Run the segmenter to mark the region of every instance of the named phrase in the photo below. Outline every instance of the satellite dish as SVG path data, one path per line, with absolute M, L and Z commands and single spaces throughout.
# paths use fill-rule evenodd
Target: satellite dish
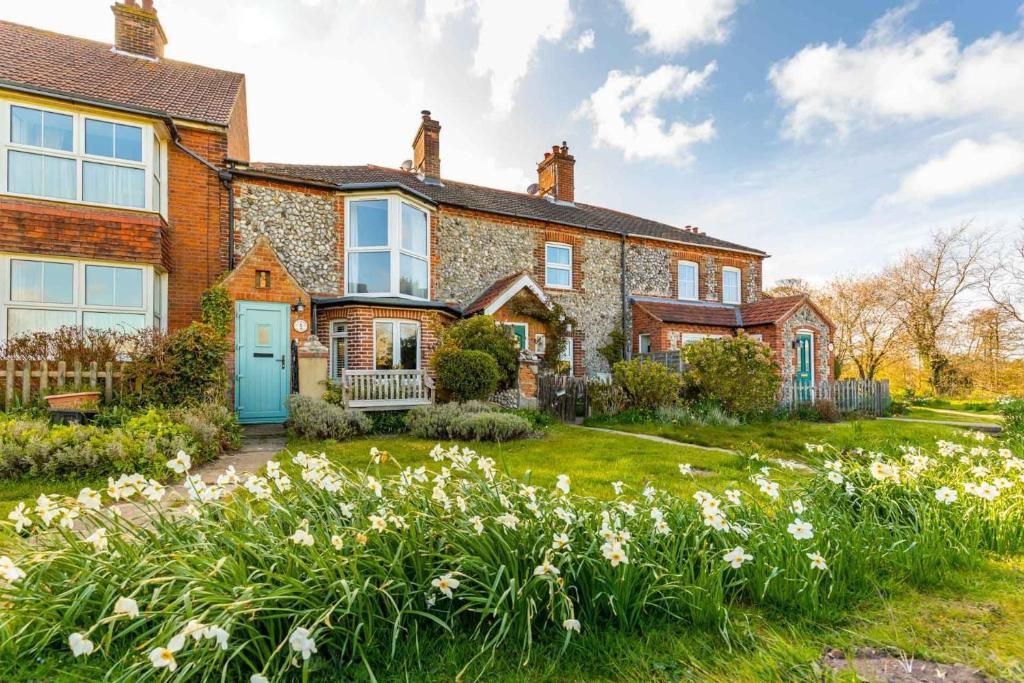
M 413 161 L 408 159 L 403 161 L 401 165 L 401 169 L 405 171 L 411 171 L 413 168 Z
M 541 188 L 540 188 L 539 184 L 535 183 L 528 186 L 527 190 L 527 194 L 531 195 L 535 195 L 539 193 Z

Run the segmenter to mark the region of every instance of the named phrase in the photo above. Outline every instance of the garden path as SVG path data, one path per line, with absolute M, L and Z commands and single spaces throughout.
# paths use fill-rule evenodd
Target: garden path
M 708 446 L 678 441 L 669 438 L 656 435 L 622 431 L 603 428 L 581 426 L 582 429 L 604 432 L 623 436 L 627 436 L 661 443 L 730 454 L 739 454 L 736 450 L 719 447 Z M 811 467 L 795 461 L 773 458 L 769 460 L 781 466 L 800 471 L 811 471 Z
M 1003 426 L 992 423 L 976 423 L 947 420 L 932 420 L 898 417 L 883 417 L 878 419 L 902 422 L 921 423 L 949 426 L 996 434 L 1001 433 Z

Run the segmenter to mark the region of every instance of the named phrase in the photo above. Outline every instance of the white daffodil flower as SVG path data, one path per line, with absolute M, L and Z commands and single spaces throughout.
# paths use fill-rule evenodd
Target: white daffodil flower
M 534 576 L 543 576 L 547 575 L 556 576 L 560 575 L 560 570 L 549 562 L 546 559 L 542 564 L 537 566 L 533 572 Z
M 157 647 L 150 651 L 149 658 L 151 663 L 154 668 L 166 668 L 173 673 L 177 668 L 177 664 L 174 655 L 184 647 L 185 641 L 185 635 L 179 634 L 170 639 L 166 647 Z
M 620 481 L 616 481 L 611 483 L 615 494 L 617 495 L 621 495 L 624 486 L 624 482 Z
M 91 654 L 94 650 L 94 645 L 92 641 L 88 639 L 84 633 L 77 632 L 71 634 L 68 639 L 69 647 L 74 657 L 85 656 Z
M 957 500 L 958 496 L 956 491 L 946 486 L 943 486 L 935 491 L 935 497 L 937 501 L 947 504 L 951 504 Z
M 99 552 L 103 552 L 107 549 L 108 545 L 107 533 L 105 528 L 96 528 L 92 534 L 85 539 L 86 542 L 92 544 L 95 550 Z
M 203 639 L 213 639 L 221 650 L 228 650 L 227 642 L 229 635 L 227 631 L 221 627 L 215 625 L 211 625 L 203 629 L 202 634 Z
M 581 630 L 581 624 L 578 620 L 574 619 L 565 619 L 562 624 L 563 628 L 567 631 L 574 631 L 580 634 Z
M 725 562 L 729 563 L 732 568 L 740 568 L 745 562 L 753 560 L 753 556 L 749 554 L 741 547 L 737 546 L 732 550 L 725 554 L 723 558 Z
M 459 587 L 460 581 L 454 578 L 450 572 L 431 580 L 431 586 L 450 599 L 453 597 L 453 591 Z
M 167 461 L 166 466 L 177 474 L 182 474 L 191 468 L 191 459 L 189 455 L 182 450 L 180 450 L 173 459 Z
M 369 515 L 368 518 L 371 523 L 371 529 L 381 533 L 387 529 L 387 521 L 384 517 L 376 515 Z
M 126 597 L 122 596 L 117 599 L 113 608 L 113 613 L 118 616 L 126 616 L 129 618 L 137 618 L 140 613 L 138 605 L 136 600 L 130 597 Z
M 289 644 L 294 651 L 301 653 L 303 660 L 308 660 L 312 654 L 317 652 L 314 639 L 310 635 L 309 629 L 299 627 L 294 630 L 289 639 Z
M 26 573 L 21 569 L 15 565 L 13 561 L 7 556 L 0 556 L 0 575 L 6 582 L 13 583 L 19 581 L 26 577 Z
M 20 534 L 23 530 L 31 527 L 33 523 L 31 519 L 26 514 L 26 506 L 23 502 L 19 502 L 13 510 L 8 515 L 8 520 L 14 522 L 16 532 Z
M 99 510 L 101 507 L 101 497 L 100 493 L 90 488 L 87 487 L 80 490 L 77 500 L 78 502 L 83 508 L 91 510 Z
M 568 494 L 570 491 L 570 477 L 567 475 L 561 474 L 557 476 L 557 482 L 555 488 L 559 491 L 564 494 Z
M 679 463 L 678 468 L 681 475 L 688 476 L 692 476 L 692 465 L 688 463 Z
M 799 517 L 787 526 L 787 530 L 796 540 L 804 540 L 813 538 L 813 527 L 810 523 L 802 521 Z
M 811 568 L 823 571 L 827 569 L 827 565 L 823 557 L 817 552 L 807 553 L 807 557 L 811 560 Z

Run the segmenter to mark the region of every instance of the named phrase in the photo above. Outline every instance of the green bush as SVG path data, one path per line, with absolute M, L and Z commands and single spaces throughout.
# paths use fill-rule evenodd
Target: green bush
M 813 406 L 819 421 L 829 423 L 837 423 L 841 421 L 841 415 L 839 409 L 833 401 L 826 399 L 820 399 L 815 402 Z
M 224 360 L 229 347 L 225 337 L 214 327 L 205 323 L 195 322 L 167 336 L 153 329 L 136 335 L 131 362 L 125 367 L 129 387 L 136 381 L 141 387 L 141 393 L 132 397 L 139 404 L 171 406 L 215 401 L 223 397 L 226 387 L 226 370 Z
M 471 400 L 484 400 L 493 395 L 497 388 L 500 378 L 499 366 L 494 357 L 486 352 L 477 350 L 448 350 L 437 350 L 433 359 L 436 375 L 437 388 L 442 398 L 460 402 Z
M 1024 399 L 1006 399 L 999 402 L 999 409 L 1003 417 L 1003 427 L 1004 431 L 1008 436 L 1016 438 L 1024 438 Z
M 622 412 L 626 407 L 627 399 L 622 387 L 617 384 L 599 381 L 592 381 L 587 384 L 591 415 L 596 417 L 615 415 Z
M 461 404 L 453 403 L 424 406 L 419 406 L 410 410 L 406 418 L 407 427 L 412 435 L 420 438 L 445 440 L 450 439 L 489 441 L 504 441 L 528 437 L 533 433 L 530 423 L 522 417 L 508 412 L 502 412 L 485 403 L 472 401 Z
M 462 350 L 483 352 L 492 357 L 497 365 L 497 389 L 506 389 L 515 386 L 517 381 L 519 350 L 517 341 L 506 329 L 497 324 L 493 317 L 488 315 L 479 315 L 456 322 L 445 330 L 443 340 L 438 352 Z M 467 400 L 478 397 L 473 396 L 454 400 Z M 486 398 L 493 394 L 493 389 L 488 395 L 479 398 Z
M 613 367 L 613 383 L 621 389 L 624 395 L 626 408 L 653 409 L 664 406 L 675 405 L 678 401 L 682 383 L 679 376 L 664 366 L 657 363 L 637 359 L 616 363 Z
M 546 429 L 554 424 L 558 421 L 551 415 L 534 408 L 517 408 L 507 411 L 511 414 L 519 416 L 528 422 L 533 430 L 538 431 Z
M 745 336 L 717 339 L 706 339 L 685 347 L 685 357 L 689 367 L 684 377 L 688 395 L 698 400 L 715 402 L 731 414 L 743 417 L 750 417 L 769 412 L 776 406 L 780 377 L 769 348 L 763 344 Z
M 372 422 L 364 413 L 345 409 L 322 400 L 301 395 L 293 394 L 286 400 L 289 413 L 288 427 L 295 435 L 309 439 L 329 439 L 342 440 L 367 434 L 372 428 Z
M 150 410 L 120 417 L 117 426 L 83 425 L 51 425 L 45 421 L 11 420 L 0 423 L 0 476 L 11 478 L 34 477 L 59 478 L 87 474 L 100 476 L 136 472 L 161 479 L 168 474 L 165 463 L 176 451 L 183 450 L 190 455 L 195 465 L 211 460 L 226 449 L 238 446 L 239 430 L 234 413 L 223 405 L 209 404 L 171 411 Z
M 366 413 L 372 423 L 370 434 L 394 434 L 406 432 L 406 411 L 392 410 L 394 411 L 375 411 Z

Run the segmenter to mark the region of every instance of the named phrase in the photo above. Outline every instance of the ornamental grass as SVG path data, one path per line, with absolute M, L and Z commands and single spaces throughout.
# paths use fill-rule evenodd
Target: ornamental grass
M 471 644 L 475 654 L 463 670 L 482 677 L 495 654 L 514 652 L 525 664 L 537 640 L 564 642 L 612 629 L 636 631 L 665 620 L 731 637 L 736 606 L 819 620 L 833 619 L 890 577 L 922 585 L 991 554 L 1019 553 L 1024 545 L 1024 461 L 1016 454 L 981 440 L 890 453 L 838 452 L 825 445 L 808 445 L 809 457 L 821 465 L 802 484 L 784 489 L 756 456 L 749 460 L 752 491 L 699 492 L 690 499 L 668 494 L 654 482 L 639 490 L 610 482 L 608 500 L 574 495 L 569 475 L 548 489 L 501 474 L 493 460 L 457 446 L 432 450 L 432 467 L 404 468 L 396 456 L 373 448 L 362 471 L 336 467 L 322 455 L 299 453 L 268 463 L 264 474 L 239 477 L 230 470 L 211 483 L 189 475 L 190 457 L 180 452 L 166 466 L 184 477 L 191 500 L 181 508 L 165 509 L 161 485 L 140 476 L 112 480 L 106 492 L 83 490 L 76 500 L 44 495 L 10 513 L 19 538 L 0 560 L 0 658 L 48 657 L 60 653 L 101 668 L 109 681 L 183 680 L 268 681 L 303 680 L 361 667 L 372 679 L 397 657 L 415 648 L 435 651 L 448 638 Z M 145 507 L 149 520 L 137 525 L 105 505 L 114 502 Z

